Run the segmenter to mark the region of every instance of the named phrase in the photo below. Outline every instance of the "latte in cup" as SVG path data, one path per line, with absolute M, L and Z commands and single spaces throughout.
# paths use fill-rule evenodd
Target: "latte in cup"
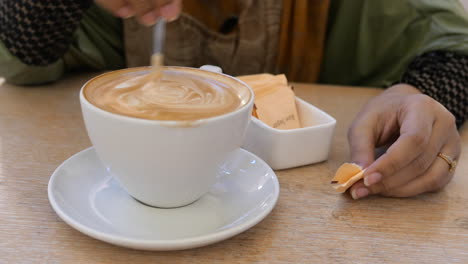
M 90 80 L 81 88 L 80 99 L 84 120 L 89 137 L 98 156 L 109 175 L 116 179 L 124 190 L 137 200 L 151 206 L 167 208 L 179 207 L 192 203 L 206 194 L 215 183 L 220 170 L 231 152 L 240 148 L 251 116 L 254 98 L 253 90 L 241 81 L 230 76 L 194 68 L 178 67 L 162 67 L 162 78 L 153 78 L 151 67 L 140 67 L 121 70 L 105 73 Z
M 245 104 L 247 100 L 242 100 L 240 93 L 245 93 L 245 88 L 209 72 L 202 74 L 198 71 L 163 68 L 161 77 L 157 79 L 151 79 L 150 71 L 133 71 L 129 69 L 109 73 L 94 81 L 94 85 L 87 86 L 84 92 L 86 99 L 94 105 L 102 109 L 116 114 L 145 119 L 154 120 L 190 121 L 208 118 L 225 114 L 233 111 Z

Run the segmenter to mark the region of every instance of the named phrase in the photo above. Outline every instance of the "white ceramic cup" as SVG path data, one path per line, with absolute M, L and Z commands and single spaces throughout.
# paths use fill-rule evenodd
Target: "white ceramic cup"
M 194 202 L 206 193 L 216 181 L 219 169 L 230 152 L 239 148 L 242 144 L 245 132 L 251 117 L 254 98 L 252 89 L 240 80 L 224 74 L 194 68 L 176 67 L 165 67 L 172 70 L 185 71 L 209 78 L 217 78 L 227 83 L 231 83 L 238 87 L 240 97 L 243 105 L 232 112 L 222 115 L 194 121 L 163 121 L 140 119 L 116 114 L 100 109 L 89 102 L 85 97 L 83 92 L 86 87 L 101 79 L 106 73 L 90 80 L 81 88 L 80 99 L 83 116 L 89 137 L 99 157 L 112 176 L 116 178 L 127 192 L 136 199 L 151 206 L 167 208 L 184 206 Z M 132 68 L 136 71 L 148 71 L 148 68 Z

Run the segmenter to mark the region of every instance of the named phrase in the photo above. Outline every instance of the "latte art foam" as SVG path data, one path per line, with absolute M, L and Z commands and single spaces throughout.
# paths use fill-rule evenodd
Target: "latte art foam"
M 187 72 L 164 70 L 160 79 L 149 79 L 149 74 L 140 72 L 121 74 L 112 74 L 104 81 L 98 85 L 85 89 L 85 97 L 94 105 L 104 110 L 118 114 L 145 119 L 158 120 L 196 120 L 220 115 L 234 111 L 242 105 L 241 101 L 235 90 L 227 84 L 215 79 L 208 78 Z

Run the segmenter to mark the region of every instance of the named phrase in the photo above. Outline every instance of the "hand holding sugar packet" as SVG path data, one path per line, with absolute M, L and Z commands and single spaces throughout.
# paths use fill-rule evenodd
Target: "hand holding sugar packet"
M 248 84 L 253 90 L 255 94 L 254 110 L 253 115 L 269 126 L 278 129 L 293 129 L 300 128 L 301 126 L 296 105 L 295 96 L 291 86 L 290 87 L 284 74 L 279 75 L 265 74 L 257 74 L 255 75 L 241 76 L 237 78 Z

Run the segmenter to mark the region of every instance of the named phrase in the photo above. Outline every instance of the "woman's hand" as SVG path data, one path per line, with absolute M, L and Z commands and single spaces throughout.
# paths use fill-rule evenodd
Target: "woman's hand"
M 349 131 L 348 136 L 351 153 L 351 160 L 365 168 L 364 180 L 356 183 L 349 189 L 354 200 L 373 194 L 395 197 L 407 197 L 438 190 L 445 186 L 453 176 L 454 171 L 450 172 L 448 162 L 437 156 L 439 152 L 458 160 L 461 150 L 460 138 L 455 123 L 455 118 L 447 109 L 433 99 L 423 94 L 411 85 L 400 84 L 389 88 L 380 95 L 368 102 L 355 119 Z M 389 146 L 388 150 L 381 156 L 375 160 L 374 152 L 376 147 Z
M 176 19 L 181 12 L 182 6 L 182 0 L 94 0 L 97 4 L 113 13 L 115 15 L 122 18 L 127 18 L 136 16 L 139 22 L 144 25 L 153 25 L 160 16 L 170 21 Z

